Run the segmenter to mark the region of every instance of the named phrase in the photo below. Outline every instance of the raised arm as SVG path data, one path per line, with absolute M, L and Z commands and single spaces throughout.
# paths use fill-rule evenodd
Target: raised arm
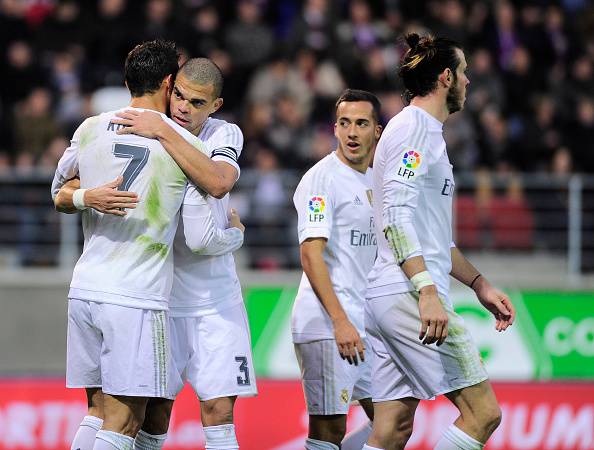
M 506 294 L 492 286 L 486 278 L 469 262 L 458 248 L 454 246 L 451 249 L 452 267 L 450 275 L 475 291 L 477 297 L 483 306 L 492 313 L 496 320 L 496 331 L 503 331 L 513 324 L 515 317 L 515 309 L 510 299 Z
M 221 161 L 212 161 L 209 156 L 198 151 L 170 126 L 166 123 L 160 115 L 151 111 L 143 111 L 127 110 L 117 114 L 120 118 L 112 122 L 127 126 L 119 130 L 118 134 L 136 134 L 150 138 L 157 138 L 163 146 L 191 181 L 213 197 L 222 198 L 232 189 L 238 177 L 238 170 L 231 165 Z

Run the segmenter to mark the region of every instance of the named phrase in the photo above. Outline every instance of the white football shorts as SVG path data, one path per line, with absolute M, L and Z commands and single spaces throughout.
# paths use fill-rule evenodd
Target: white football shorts
M 257 395 L 257 389 L 251 349 L 251 341 L 246 311 L 243 302 L 213 314 L 196 317 L 170 317 L 171 339 L 172 351 L 176 373 L 172 386 L 173 391 L 176 395 L 183 388 L 185 381 L 189 382 L 201 401 L 230 396 L 248 397 Z
M 443 302 L 448 318 L 448 335 L 442 346 L 430 345 L 423 345 L 419 337 L 421 326 L 420 316 L 418 308 L 418 295 L 415 291 L 367 299 L 366 306 L 366 329 L 374 354 L 372 370 L 372 387 L 373 401 L 378 402 L 410 397 L 421 399 L 431 399 L 436 396 L 480 383 L 488 378 L 477 348 L 462 319 L 447 302 Z
M 371 398 L 371 361 L 373 355 L 368 341 L 364 339 L 365 349 L 365 361 L 361 362 L 355 366 L 342 359 L 334 339 L 325 339 L 304 343 L 294 343 L 297 358 L 301 371 L 302 384 L 308 412 L 311 415 L 340 415 L 347 414 L 351 400 L 357 400 Z
M 172 369 L 170 364 L 168 319 L 167 312 L 158 310 L 148 310 L 104 303 L 73 299 L 69 299 L 68 314 L 66 386 L 72 388 L 101 387 L 106 394 L 126 396 L 174 398 L 169 395 L 168 384 Z

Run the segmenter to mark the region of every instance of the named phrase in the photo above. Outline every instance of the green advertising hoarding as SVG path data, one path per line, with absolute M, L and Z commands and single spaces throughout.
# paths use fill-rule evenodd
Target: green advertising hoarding
M 517 310 L 516 323 L 504 333 L 497 333 L 494 328 L 494 319 L 477 301 L 471 290 L 453 290 L 451 297 L 457 312 L 462 315 L 478 346 L 491 379 L 505 381 L 561 379 L 594 379 L 594 292 L 584 292 L 507 291 Z M 271 378 L 297 378 L 299 374 L 291 340 L 290 325 L 291 308 L 297 290 L 296 286 L 254 287 L 244 289 L 244 296 L 249 317 L 256 371 L 259 376 Z

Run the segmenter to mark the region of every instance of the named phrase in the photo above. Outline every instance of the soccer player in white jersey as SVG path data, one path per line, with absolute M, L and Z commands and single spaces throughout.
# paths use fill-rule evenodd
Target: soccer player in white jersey
M 458 408 L 460 415 L 440 439 L 435 448 L 439 450 L 480 450 L 501 421 L 501 413 L 478 352 L 461 317 L 454 312 L 449 295 L 449 275 L 473 289 L 482 305 L 495 316 L 497 331 L 503 331 L 514 321 L 515 313 L 509 298 L 490 284 L 452 243 L 452 202 L 454 180 L 441 127 L 450 114 L 462 109 L 469 80 L 465 73 L 467 65 L 463 51 L 455 42 L 442 38 L 422 37 L 412 33 L 405 38 L 410 47 L 402 62 L 400 72 L 410 104 L 389 122 L 377 146 L 373 167 L 374 216 L 378 235 L 378 256 L 369 277 L 366 308 L 366 325 L 375 356 L 372 373 L 372 384 L 375 419 L 372 432 L 365 449 L 403 449 L 412 432 L 414 414 L 420 400 L 443 394 Z
M 118 135 L 114 111 L 87 119 L 76 131 L 70 146 L 59 161 L 51 192 L 56 202 L 60 187 L 78 175 L 81 188 L 72 193 L 70 201 L 77 209 L 84 209 L 85 191 L 121 175 L 123 190 L 132 189 L 140 195 L 140 201 L 123 218 L 88 209 L 83 212 L 84 250 L 75 267 L 69 293 L 67 386 L 86 388 L 89 402 L 105 418 L 93 444 L 93 450 L 130 449 L 144 418 L 148 398 L 170 397 L 169 327 L 166 313 L 169 293 L 173 280 L 172 247 L 178 220 L 178 214 L 186 193 L 187 177 L 159 142 L 134 135 L 126 136 Z M 156 110 L 166 122 L 193 145 L 206 151 L 198 139 L 162 114 L 168 103 L 177 67 L 178 56 L 174 44 L 162 41 L 152 41 L 137 46 L 130 52 L 126 61 L 125 79 L 132 96 L 130 107 Z M 194 250 L 202 248 L 203 237 L 195 232 L 203 219 L 196 216 L 203 206 L 197 202 L 184 206 L 184 231 L 186 243 Z M 86 443 L 72 445 L 75 449 L 85 447 Z M 95 428 L 96 421 L 86 428 Z
M 379 121 L 380 101 L 372 94 L 364 91 L 347 89 L 336 102 L 335 135 L 338 141 L 336 150 L 317 163 L 305 174 L 297 187 L 293 200 L 298 214 L 298 234 L 303 274 L 292 311 L 292 336 L 300 369 L 309 418 L 309 431 L 305 446 L 307 450 L 322 449 L 361 449 L 371 429 L 369 422 L 356 436 L 349 435 L 344 441 L 346 429 L 346 417 L 351 399 L 358 400 L 371 420 L 373 416 L 371 397 L 369 351 L 365 349 L 364 305 L 367 276 L 376 255 L 376 237 L 373 222 L 370 161 L 381 132 Z
M 184 381 L 190 382 L 201 402 L 201 418 L 205 433 L 207 449 L 229 449 L 238 448 L 233 421 L 233 408 L 237 396 L 252 396 L 257 394 L 246 312 L 232 254 L 237 247 L 231 241 L 228 249 L 213 256 L 195 255 L 183 243 L 179 230 L 174 248 L 175 276 L 170 302 L 172 349 L 180 378 L 176 390 L 181 390 Z M 224 195 L 222 199 L 209 198 L 209 203 L 220 229 L 228 226 L 227 212 L 229 203 L 228 193 L 239 176 L 238 158 L 243 147 L 243 135 L 236 125 L 209 116 L 222 106 L 223 77 L 217 66 L 207 58 L 196 58 L 188 61 L 181 67 L 176 79 L 170 103 L 171 118 L 199 138 L 206 144 L 211 156 L 211 161 L 180 139 L 178 134 L 164 123 L 161 117 L 153 113 L 124 112 L 116 123 L 127 125 L 120 133 L 135 133 L 158 138 L 173 156 L 179 158 L 180 167 L 190 175 L 195 173 L 203 178 L 193 180 L 201 187 L 217 196 Z M 136 443 L 139 449 L 160 449 L 165 437 L 173 401 L 155 401 L 153 406 L 149 403 L 145 423 Z M 222 176 L 204 179 L 203 172 L 216 173 L 217 169 Z M 224 173 L 229 173 L 231 182 L 225 185 Z M 216 166 L 212 171 L 204 163 Z M 195 170 L 200 163 L 204 166 L 201 170 Z M 198 161 L 188 163 L 191 158 Z

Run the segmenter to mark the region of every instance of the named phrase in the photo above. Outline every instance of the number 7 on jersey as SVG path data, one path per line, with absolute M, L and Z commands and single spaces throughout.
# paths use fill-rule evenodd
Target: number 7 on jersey
M 130 144 L 114 143 L 113 153 L 116 158 L 128 158 L 129 161 L 122 174 L 123 178 L 123 183 L 119 186 L 118 190 L 123 191 L 128 191 L 132 183 L 147 163 L 150 152 L 149 148 L 145 146 L 133 145 Z

